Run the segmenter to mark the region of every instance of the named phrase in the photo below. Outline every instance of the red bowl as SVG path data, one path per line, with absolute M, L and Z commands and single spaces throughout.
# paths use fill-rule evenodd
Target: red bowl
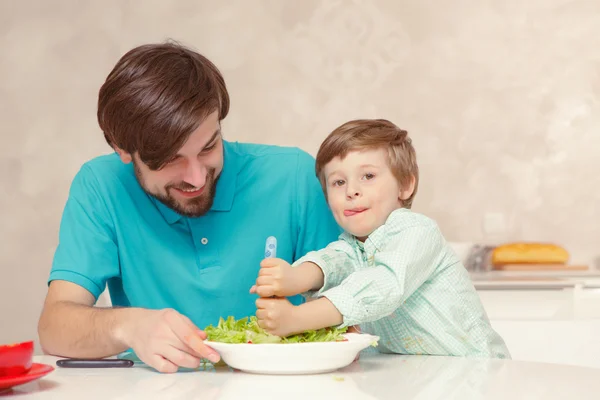
M 15 376 L 24 374 L 31 370 L 34 347 L 33 341 L 25 342 L 7 345 L 0 345 L 0 376 Z

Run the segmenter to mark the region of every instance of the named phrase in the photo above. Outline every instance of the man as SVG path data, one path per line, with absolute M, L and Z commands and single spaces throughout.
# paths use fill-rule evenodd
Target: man
M 202 356 L 218 362 L 218 353 L 203 344 L 204 327 L 230 315 L 239 318 L 254 314 L 256 296 L 248 292 L 256 279 L 268 236 L 275 236 L 278 242 L 277 257 L 292 262 L 309 251 L 321 248 L 337 238 L 340 230 L 330 213 L 314 172 L 314 159 L 299 149 L 227 142 L 222 138 L 221 123 L 229 111 L 229 96 L 222 75 L 207 58 L 180 45 L 168 43 L 140 46 L 130 51 L 119 60 L 99 91 L 98 120 L 107 141 L 116 153 L 96 158 L 86 163 L 74 178 L 64 211 L 46 299 L 38 328 L 41 344 L 45 352 L 61 356 L 86 358 L 107 357 L 132 347 L 141 360 L 162 372 L 174 372 L 180 367 L 196 368 Z M 114 308 L 94 308 L 94 303 L 107 284 Z M 297 305 L 302 299 L 292 298 Z

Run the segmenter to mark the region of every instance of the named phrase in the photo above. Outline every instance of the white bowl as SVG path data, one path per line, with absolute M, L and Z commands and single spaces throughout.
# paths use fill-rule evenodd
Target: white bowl
M 343 335 L 348 341 L 334 342 L 328 342 L 280 344 L 235 344 L 207 341 L 204 342 L 220 354 L 224 362 L 231 367 L 245 372 L 261 374 L 275 374 L 279 375 L 294 374 L 314 374 L 330 372 L 347 366 L 352 363 L 360 351 L 368 347 L 377 341 L 379 337 L 367 334 L 349 333 Z

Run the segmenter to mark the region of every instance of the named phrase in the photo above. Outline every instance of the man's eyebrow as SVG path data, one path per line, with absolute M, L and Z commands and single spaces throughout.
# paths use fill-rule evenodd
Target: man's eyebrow
M 221 127 L 217 128 L 209 140 L 203 148 L 202 150 L 211 145 L 221 133 Z
M 206 148 L 207 147 L 214 143 L 214 142 L 216 139 L 221 133 L 221 129 L 219 126 L 213 134 L 209 140 L 202 149 L 201 151 L 205 150 Z M 169 161 L 173 161 L 178 159 L 182 157 L 182 155 L 181 154 L 177 154 Z

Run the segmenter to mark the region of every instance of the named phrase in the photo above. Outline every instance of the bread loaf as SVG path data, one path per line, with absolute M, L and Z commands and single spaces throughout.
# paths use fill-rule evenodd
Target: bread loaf
M 511 264 L 566 264 L 569 259 L 569 254 L 566 249 L 554 244 L 544 243 L 508 243 L 495 248 L 492 253 L 492 264 L 496 265 Z

